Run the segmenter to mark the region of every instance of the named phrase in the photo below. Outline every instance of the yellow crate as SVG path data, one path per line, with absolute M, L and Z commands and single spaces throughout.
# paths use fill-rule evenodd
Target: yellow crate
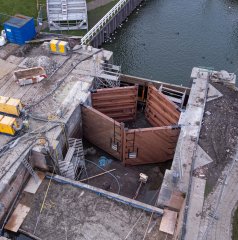
M 55 54 L 67 55 L 69 47 L 69 46 L 68 42 L 64 41 L 55 40 L 51 40 L 50 43 L 50 51 Z
M 7 116 L 0 115 L 0 133 L 2 133 L 10 135 L 14 135 L 16 131 L 15 131 L 14 127 L 17 128 L 18 128 L 18 125 L 15 118 L 14 118 Z
M 57 46 L 59 41 L 57 40 L 51 40 L 50 43 L 50 50 L 55 53 L 59 52 L 58 51 L 58 47 Z
M 9 114 L 17 116 L 21 115 L 20 114 L 22 109 L 22 105 L 20 100 L 18 99 L 9 98 L 9 97 L 0 96 L 0 112 Z
M 68 43 L 64 41 L 61 41 L 58 43 L 59 53 L 63 54 L 67 54 L 67 49 Z

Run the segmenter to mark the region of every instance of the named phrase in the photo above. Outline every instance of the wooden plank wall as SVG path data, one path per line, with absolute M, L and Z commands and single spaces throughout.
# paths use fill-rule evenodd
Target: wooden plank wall
M 92 106 L 99 111 L 103 113 L 117 121 L 122 122 L 133 120 L 136 118 L 137 105 L 138 87 L 139 86 L 134 86 L 130 87 L 122 87 L 110 88 L 100 89 L 95 92 L 92 93 Z
M 131 130 L 125 130 L 123 144 L 123 163 L 127 165 L 134 165 L 154 163 L 164 162 L 173 158 L 180 130 L 178 129 L 174 129 L 171 127 L 154 127 L 152 128 L 139 129 Z M 137 157 L 132 159 L 129 158 L 129 152 L 137 152 Z
M 124 125 L 123 123 L 121 124 L 109 117 L 92 108 L 93 107 L 88 107 L 82 106 L 82 114 L 83 132 L 83 136 L 90 142 L 101 149 L 110 154 L 114 157 L 120 160 L 122 160 L 122 137 L 124 130 Z M 113 150 L 111 147 L 112 140 L 113 142 L 115 136 L 115 141 L 118 142 L 118 151 Z
M 152 126 L 157 127 L 166 126 L 177 125 L 180 116 L 180 112 L 178 110 L 178 106 L 171 101 L 163 94 L 158 91 L 153 85 L 149 85 L 147 99 L 145 113 L 145 115 L 148 120 L 151 124 Z

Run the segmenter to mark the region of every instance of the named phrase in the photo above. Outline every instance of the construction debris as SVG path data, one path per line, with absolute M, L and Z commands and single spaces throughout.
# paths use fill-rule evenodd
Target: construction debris
M 58 67 L 58 63 L 46 56 L 38 56 L 36 57 L 31 57 L 27 58 L 25 62 L 24 63 L 27 68 L 40 67 L 42 67 L 45 71 L 47 75 L 49 75 L 53 73 Z
M 25 70 L 19 70 L 14 72 L 14 76 L 16 81 L 20 86 L 24 86 L 30 84 L 41 82 L 42 80 L 47 78 L 46 72 L 45 72 L 44 68 L 40 67 L 35 67 L 33 68 L 29 68 Z

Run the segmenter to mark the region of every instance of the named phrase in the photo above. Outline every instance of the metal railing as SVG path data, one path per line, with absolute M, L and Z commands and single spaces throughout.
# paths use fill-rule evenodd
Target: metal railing
M 123 6 L 131 0 L 121 0 L 103 17 L 85 36 L 81 39 L 81 44 L 84 45 L 88 44 L 97 34 L 116 14 L 121 10 Z

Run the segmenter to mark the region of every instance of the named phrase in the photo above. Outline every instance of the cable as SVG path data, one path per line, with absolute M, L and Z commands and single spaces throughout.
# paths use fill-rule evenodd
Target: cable
M 15 198 L 7 214 L 7 215 L 4 220 L 0 230 L 0 236 L 2 236 L 4 227 L 9 217 L 10 213 L 11 213 L 13 208 L 15 205 L 15 204 L 17 201 L 22 189 L 25 182 L 23 181 L 22 182 Z M 25 170 L 25 172 L 23 176 L 23 180 L 24 180 L 26 173 L 28 172 L 27 169 L 23 168 L 20 174 L 19 175 Z
M 145 211 L 144 209 L 141 214 L 137 220 L 128 233 L 124 239 L 124 240 L 128 239 L 128 238 L 133 231 L 135 227 L 138 223 L 143 215 L 143 214 Z M 159 193 L 160 189 L 158 189 L 155 193 L 151 200 L 150 199 L 149 204 L 151 204 L 157 194 Z
M 101 167 L 97 164 L 89 160 L 85 159 L 85 161 L 86 161 L 98 167 L 98 168 L 102 170 L 113 177 L 116 181 L 118 185 L 118 194 L 120 194 L 121 189 L 120 184 L 118 180 L 115 175 L 111 174 L 113 173 L 108 172 L 103 168 Z
M 60 78 L 62 79 L 56 83 L 56 87 L 53 89 L 43 97 L 34 103 L 26 107 L 26 109 L 28 109 L 37 105 L 43 101 L 48 97 L 54 93 L 61 85 L 64 81 L 75 68 L 82 62 L 87 60 L 92 57 L 96 54 L 102 51 L 102 49 L 99 50 L 92 54 L 88 56 L 83 59 L 80 60 L 67 72 L 64 77 Z
M 51 177 L 48 184 L 44 197 L 43 201 L 41 205 L 40 212 L 37 218 L 37 219 L 33 233 L 35 236 L 35 234 L 38 224 L 39 223 L 41 214 L 44 208 L 45 203 L 48 193 L 53 177 L 53 173 L 54 175 L 56 165 L 55 164 L 52 172 Z M 49 144 L 49 139 L 47 139 L 47 140 Z M 55 136 L 52 136 L 52 140 L 54 137 Z

